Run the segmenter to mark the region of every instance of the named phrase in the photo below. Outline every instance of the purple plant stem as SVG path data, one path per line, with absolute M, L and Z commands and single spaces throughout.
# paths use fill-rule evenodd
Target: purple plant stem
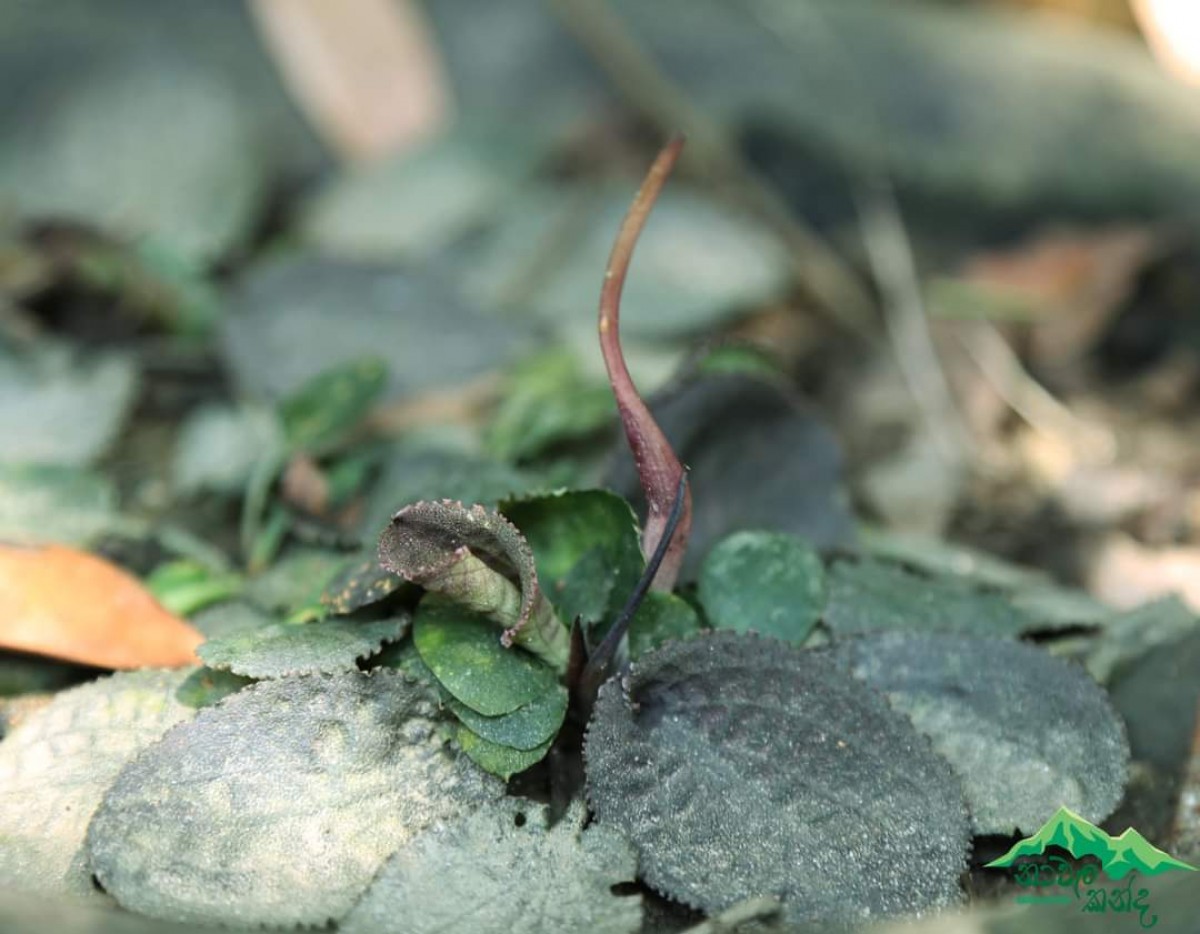
M 624 360 L 619 334 L 619 311 L 621 294 L 634 248 L 651 210 L 678 158 L 684 142 L 683 136 L 675 136 L 666 145 L 655 160 L 624 219 L 609 257 L 599 303 L 599 339 L 610 382 L 648 507 L 642 538 L 643 551 L 649 555 L 655 552 L 666 530 L 668 517 L 683 473 L 683 468 L 668 440 L 637 391 Z M 685 485 L 683 513 L 652 586 L 656 590 L 671 590 L 678 576 L 686 549 L 691 527 L 691 493 Z

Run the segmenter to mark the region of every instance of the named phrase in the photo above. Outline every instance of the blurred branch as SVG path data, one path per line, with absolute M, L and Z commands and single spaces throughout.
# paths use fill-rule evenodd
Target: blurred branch
M 250 4 L 261 33 L 294 99 L 326 142 L 344 160 L 369 162 L 400 150 L 437 132 L 446 122 L 451 103 L 442 63 L 430 29 L 416 5 L 409 0 L 252 0 Z
M 615 87 L 645 116 L 667 135 L 681 131 L 689 137 L 688 159 L 699 171 L 729 186 L 739 200 L 770 224 L 790 249 L 795 278 L 820 302 L 824 311 L 839 324 L 873 344 L 879 342 L 875 302 L 854 273 L 827 244 L 788 209 L 782 195 L 747 164 L 727 131 L 661 70 L 651 55 L 637 40 L 604 0 L 545 0 L 563 27 L 577 38 L 609 76 Z
M 1115 440 L 1108 429 L 1081 419 L 1037 382 L 1024 368 L 1019 359 L 993 324 L 982 320 L 972 324 L 959 333 L 960 340 L 970 356 L 996 392 L 1012 410 L 1033 428 L 1047 436 L 1064 442 L 1089 462 L 1109 462 L 1115 453 Z

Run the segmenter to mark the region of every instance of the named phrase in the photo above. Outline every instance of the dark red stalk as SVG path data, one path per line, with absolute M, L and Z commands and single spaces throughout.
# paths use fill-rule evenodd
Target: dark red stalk
M 651 210 L 678 158 L 684 142 L 683 136 L 676 136 L 670 140 L 655 160 L 622 223 L 609 258 L 599 303 L 599 339 L 610 382 L 648 506 L 642 544 L 647 556 L 655 552 L 666 531 L 668 517 L 683 475 L 683 469 L 669 442 L 636 389 L 624 360 L 619 338 L 619 310 L 621 294 L 634 248 Z M 656 590 L 669 590 L 673 587 L 683 561 L 691 527 L 691 494 L 685 485 L 683 511 L 652 586 Z

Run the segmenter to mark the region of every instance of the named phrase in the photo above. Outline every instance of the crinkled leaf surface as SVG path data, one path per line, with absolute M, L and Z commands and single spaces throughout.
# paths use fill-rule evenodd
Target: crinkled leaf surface
M 501 503 L 501 510 L 521 531 L 534 553 L 539 583 L 563 620 L 572 620 L 579 615 L 586 622 L 599 621 L 606 610 L 617 611 L 636 586 L 645 564 L 641 549 L 638 522 L 629 504 L 619 496 L 606 490 L 565 490 Z M 586 575 L 572 576 L 579 563 L 587 559 Z M 598 594 L 601 589 L 609 590 L 605 602 L 599 603 Z
M 376 621 L 332 619 L 308 623 L 271 623 L 261 628 L 207 641 L 198 648 L 197 654 L 208 666 L 255 679 L 284 677 L 290 675 L 343 672 L 355 669 L 358 661 L 375 654 L 387 643 L 402 638 L 410 619 L 404 616 Z
M 816 551 L 796 537 L 782 533 L 746 531 L 733 534 L 716 545 L 706 558 L 700 572 L 698 597 L 710 622 L 716 627 L 744 632 L 754 631 L 800 644 L 820 617 L 826 598 L 824 565 Z
M 693 502 L 692 533 L 682 576 L 694 580 L 704 557 L 718 541 L 736 530 L 753 529 L 782 531 L 805 537 L 818 548 L 847 543 L 852 537 L 853 522 L 841 491 L 842 455 L 830 430 L 811 412 L 775 383 L 743 374 L 705 374 L 650 402 L 651 410 L 683 463 L 689 464 Z M 631 457 L 621 442 L 606 484 L 629 498 L 640 515 L 645 508 Z
M 0 358 L 0 433 L 5 441 L 0 459 L 7 463 L 84 467 L 102 456 L 116 437 L 135 398 L 139 375 L 128 357 L 107 353 L 76 360 L 66 348 L 49 348 L 26 359 Z
M 0 540 L 20 545 L 34 545 L 54 542 L 79 546 L 87 545 L 117 523 L 115 488 L 105 478 L 73 468 L 0 464 Z
M 883 697 L 834 667 L 826 656 L 753 635 L 718 632 L 665 646 L 634 663 L 627 677 L 609 680 L 601 689 L 585 742 L 588 795 L 600 823 L 623 831 L 638 848 L 644 880 L 659 892 L 712 913 L 753 895 L 782 895 L 789 921 L 846 921 L 927 910 L 959 901 L 970 828 L 957 777 L 903 716 L 890 709 Z
M 382 266 L 311 257 L 281 259 L 253 270 L 236 288 L 224 331 L 226 353 L 237 380 L 245 392 L 279 398 L 297 390 L 311 378 L 334 364 L 380 354 L 389 371 L 388 395 L 459 385 L 489 370 L 500 369 L 522 351 L 530 337 L 513 319 L 498 320 L 471 306 L 436 282 Z
M 431 826 L 393 856 L 340 929 L 348 934 L 426 934 L 465 929 L 480 934 L 538 934 L 575 931 L 596 934 L 632 934 L 642 927 L 641 897 L 614 895 L 612 886 L 633 880 L 637 870 L 636 855 L 627 841 L 612 829 L 596 825 L 583 829 L 587 811 L 577 802 L 557 824 L 550 826 L 546 807 L 509 799 L 480 809 L 462 820 Z
M 455 500 L 413 502 L 399 510 L 380 536 L 378 554 L 381 565 L 407 580 L 451 597 L 470 606 L 476 594 L 492 590 L 503 590 L 504 580 L 491 565 L 501 563 L 519 577 L 519 616 L 502 622 L 514 631 L 528 622 L 540 595 L 534 554 L 518 529 L 502 515 L 477 504 L 469 507 Z M 456 574 L 459 566 L 475 570 Z M 474 557 L 486 559 L 490 564 L 470 560 Z
M 662 591 L 649 591 L 645 595 L 630 624 L 628 632 L 628 642 L 630 655 L 634 660 L 669 641 L 687 638 L 701 631 L 701 622 L 699 616 L 689 603 L 675 594 Z
M 560 688 L 555 672 L 539 659 L 518 647 L 506 648 L 500 643 L 501 635 L 494 623 L 447 600 L 426 596 L 418 607 L 413 626 L 413 640 L 421 659 L 435 675 L 441 685 L 463 704 L 486 716 L 500 716 L 556 693 Z
M 828 570 L 829 593 L 823 621 L 839 636 L 882 630 L 933 631 L 967 633 L 984 636 L 1017 636 L 1024 631 L 1035 628 L 1037 622 L 1015 608 L 1007 597 L 998 593 L 982 591 L 962 581 L 948 577 L 929 578 L 910 572 L 899 566 L 870 559 L 835 561 Z
M 86 840 L 91 867 L 105 889 L 127 908 L 159 918 L 236 926 L 323 924 L 347 913 L 389 854 L 432 821 L 452 817 L 502 793 L 500 784 L 448 749 L 438 735 L 436 705 L 422 688 L 393 671 L 285 678 L 252 685 L 172 731 L 123 770 L 92 821 Z
M 60 693 L 47 706 L 29 716 L 0 743 L 0 880 L 5 888 L 57 896 L 92 894 L 90 874 L 81 851 L 89 819 L 124 765 L 174 725 L 192 716 L 193 710 L 176 699 L 176 691 L 190 674 L 188 669 L 173 671 L 144 670 L 124 672 Z
M 833 647 L 836 658 L 853 674 L 884 693 L 896 709 L 905 713 L 961 777 L 976 834 L 1033 833 L 1062 805 L 1097 824 L 1113 811 L 1123 795 L 1129 753 L 1124 729 L 1105 693 L 1082 668 L 1021 642 L 954 635 L 893 632 L 848 640 Z

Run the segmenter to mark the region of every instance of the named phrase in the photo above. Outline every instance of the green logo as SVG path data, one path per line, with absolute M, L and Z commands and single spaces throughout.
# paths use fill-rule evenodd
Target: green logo
M 1172 871 L 1197 871 L 1194 867 L 1153 846 L 1136 830 L 1129 828 L 1114 838 L 1065 807 L 1061 807 L 1036 834 L 1017 842 L 1006 854 L 987 864 L 986 868 L 1010 868 L 1018 885 L 1030 889 L 1059 889 L 1055 893 L 1019 895 L 1016 901 L 1027 904 L 1068 904 L 1074 901 L 1082 903 L 1081 910 L 1086 913 L 1136 913 L 1141 927 L 1150 928 L 1157 924 L 1158 916 L 1152 913 L 1149 905 L 1150 889 L 1137 886 L 1138 876 L 1153 876 Z M 1096 885 L 1100 873 L 1116 884 L 1126 880 L 1124 885 Z M 1052 847 L 1067 853 L 1071 859 L 1045 851 Z

